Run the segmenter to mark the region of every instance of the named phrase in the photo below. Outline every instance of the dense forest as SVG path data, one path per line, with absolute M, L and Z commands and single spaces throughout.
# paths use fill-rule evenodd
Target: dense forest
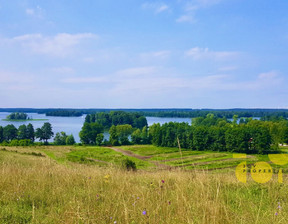
M 54 111 L 50 111 L 45 113 L 46 116 L 53 116 L 68 117 L 78 117 L 83 115 L 83 113 L 79 111 L 71 110 L 56 110 Z
M 17 112 L 32 113 L 49 114 L 49 116 L 63 116 L 67 111 L 67 116 L 71 116 L 71 114 L 84 114 L 92 114 L 104 112 L 104 113 L 108 113 L 112 111 L 137 112 L 144 116 L 165 117 L 188 117 L 192 118 L 197 117 L 204 117 L 208 114 L 213 113 L 217 117 L 224 118 L 224 117 L 229 119 L 233 117 L 233 115 L 238 115 L 238 117 L 259 117 L 272 116 L 283 117 L 288 118 L 288 109 L 243 109 L 239 108 L 231 109 L 195 109 L 181 108 L 151 109 L 97 109 L 78 109 L 66 108 L 68 109 L 54 108 L 41 109 L 33 108 L 0 108 L 0 112 Z

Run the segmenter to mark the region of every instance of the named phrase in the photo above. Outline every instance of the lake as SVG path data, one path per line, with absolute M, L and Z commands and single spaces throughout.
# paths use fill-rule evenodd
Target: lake
M 33 119 L 49 119 L 46 121 L 26 121 L 22 122 L 12 121 L 5 121 L 1 120 L 4 119 L 11 113 L 7 112 L 0 112 L 0 126 L 4 127 L 5 126 L 9 124 L 13 124 L 17 129 L 20 125 L 24 124 L 26 125 L 30 123 L 34 126 L 34 129 L 39 128 L 46 122 L 49 122 L 52 126 L 54 134 L 54 135 L 58 132 L 64 131 L 68 135 L 72 134 L 74 137 L 76 142 L 78 143 L 80 142 L 79 133 L 83 125 L 85 118 L 85 116 L 79 117 L 63 117 L 47 116 L 44 114 L 31 113 L 27 113 L 28 117 L 32 118 Z M 149 126 L 150 126 L 155 123 L 158 123 L 163 124 L 171 121 L 174 122 L 186 122 L 191 123 L 191 118 L 172 118 L 150 117 L 146 117 Z M 104 133 L 105 139 L 109 139 L 109 135 L 106 131 L 106 133 Z M 50 140 L 50 142 L 52 141 L 54 140 Z

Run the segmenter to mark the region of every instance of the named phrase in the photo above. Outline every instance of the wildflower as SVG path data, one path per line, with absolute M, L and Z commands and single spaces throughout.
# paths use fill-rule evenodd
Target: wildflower
M 118 221 L 114 221 L 114 224 L 118 223 L 116 222 Z
M 138 200 L 141 198 L 137 197 Z
M 109 179 L 110 177 L 109 173 L 108 175 L 106 175 L 105 174 L 104 179 Z
M 275 214 L 277 217 L 278 213 L 278 212 L 276 212 Z
M 163 183 L 166 181 L 162 180 L 160 181 Z
M 144 215 L 148 214 L 147 213 L 145 210 L 141 213 Z
M 104 181 L 105 183 L 109 183 L 110 175 L 109 174 L 104 176 Z

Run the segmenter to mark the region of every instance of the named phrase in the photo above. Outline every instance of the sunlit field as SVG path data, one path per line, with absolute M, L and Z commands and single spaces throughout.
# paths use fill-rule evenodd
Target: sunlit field
M 217 161 L 230 158 L 230 154 L 211 152 L 190 152 L 183 151 L 181 157 L 176 149 L 166 148 L 161 151 L 153 146 L 120 147 L 143 157 L 126 156 L 109 148 L 93 147 L 67 147 L 39 146 L 37 147 L 2 147 L 0 151 L 0 223 L 162 223 L 270 223 L 287 223 L 288 177 L 284 175 L 283 184 L 279 184 L 275 175 L 272 180 L 264 184 L 255 183 L 249 176 L 246 184 L 239 182 L 232 167 L 222 170 L 204 167 L 198 166 L 193 169 L 184 169 L 189 166 L 178 167 L 172 159 L 179 158 L 187 165 L 190 160 L 200 165 L 200 161 L 209 165 L 213 158 Z M 129 158 L 137 164 L 137 171 L 127 171 L 121 167 L 120 161 L 125 158 Z

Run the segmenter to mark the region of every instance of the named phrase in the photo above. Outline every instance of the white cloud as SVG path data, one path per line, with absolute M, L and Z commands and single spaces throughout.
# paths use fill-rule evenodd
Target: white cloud
M 142 9 L 148 9 L 154 11 L 154 13 L 158 14 L 169 10 L 169 6 L 164 3 L 158 2 L 151 3 L 145 2 L 147 3 L 142 4 Z
M 222 2 L 224 0 L 194 0 L 190 1 L 186 1 L 185 3 L 186 3 L 184 7 L 184 10 L 187 11 L 195 11 L 203 8 L 212 7 L 214 5 L 216 5 Z
M 26 15 L 37 18 L 41 18 L 39 19 L 43 18 L 45 13 L 43 9 L 39 6 L 35 7 L 37 8 L 27 8 L 25 11 Z
M 69 78 L 60 80 L 60 82 L 65 83 L 75 84 L 80 83 L 99 83 L 110 82 L 112 81 L 108 78 L 110 77 L 75 77 L 73 78 Z
M 87 57 L 83 58 L 83 61 L 87 63 L 94 63 L 95 62 L 95 58 L 93 57 Z
M 193 15 L 189 14 L 185 15 L 183 15 L 176 19 L 176 22 L 181 22 L 179 23 L 184 22 L 195 23 L 196 21 L 196 20 Z
M 239 52 L 225 51 L 212 51 L 207 48 L 203 48 L 196 47 L 192 48 L 186 52 L 185 51 L 186 56 L 190 57 L 195 60 L 205 59 L 214 60 L 225 60 L 229 59 L 234 58 L 239 55 Z
M 140 57 L 143 59 L 147 60 L 152 59 L 152 60 L 159 59 L 166 59 L 170 57 L 171 53 L 171 52 L 167 50 L 162 50 L 164 51 L 160 51 L 148 52 L 140 54 Z
M 75 72 L 73 68 L 69 67 L 65 67 L 65 66 L 63 67 L 59 67 L 51 68 L 51 71 L 55 73 L 66 74 L 73 74 Z
M 140 67 L 130 68 L 118 71 L 117 73 L 116 71 L 116 74 L 123 77 L 124 76 L 142 76 L 155 74 L 157 72 L 157 68 L 152 66 L 150 67 Z
M 233 71 L 238 69 L 238 67 L 234 66 L 224 66 L 226 67 L 222 67 L 217 70 L 224 72 Z
M 188 1 L 179 1 L 182 3 L 184 2 L 184 13 L 176 19 L 176 22 L 182 22 L 195 23 L 197 20 L 195 18 L 196 11 L 213 6 L 214 5 L 221 3 L 223 0 L 192 0 Z
M 73 52 L 73 47 L 74 47 L 84 41 L 89 39 L 93 39 L 97 38 L 97 35 L 90 33 L 71 34 L 65 33 L 60 33 L 54 36 L 44 36 L 41 34 L 28 34 L 20 36 L 15 37 L 9 40 L 19 44 L 28 50 L 33 53 L 40 54 L 45 54 L 55 56 L 59 56 L 63 57 Z
M 164 5 L 160 6 L 157 10 L 156 8 L 156 13 L 160 13 L 169 9 L 170 8 L 166 5 Z

